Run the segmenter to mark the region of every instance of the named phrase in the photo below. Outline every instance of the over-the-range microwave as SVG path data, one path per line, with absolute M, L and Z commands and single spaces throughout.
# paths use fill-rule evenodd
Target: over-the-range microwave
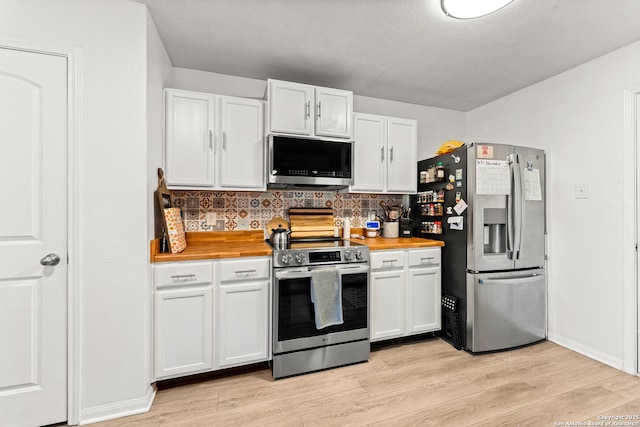
M 341 141 L 305 138 L 292 136 L 270 135 L 268 140 L 269 156 L 269 174 L 268 183 L 271 188 L 322 187 L 329 189 L 338 189 L 353 184 L 353 175 L 354 149 L 352 141 Z

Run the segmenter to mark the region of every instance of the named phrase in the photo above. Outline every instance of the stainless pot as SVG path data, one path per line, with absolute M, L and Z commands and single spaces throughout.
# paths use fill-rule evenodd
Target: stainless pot
M 286 229 L 279 225 L 278 227 L 271 230 L 272 231 L 270 237 L 270 243 L 274 249 L 285 249 L 289 247 L 290 237 L 291 231 Z

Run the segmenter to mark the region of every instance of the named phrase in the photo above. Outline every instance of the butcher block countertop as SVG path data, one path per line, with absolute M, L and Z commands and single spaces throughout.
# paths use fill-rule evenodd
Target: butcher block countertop
M 187 247 L 182 253 L 160 253 L 159 248 L 159 239 L 151 240 L 151 262 L 170 262 L 209 259 L 266 256 L 272 255 L 272 248 L 265 242 L 263 230 L 249 230 L 245 231 L 225 231 L 203 232 L 186 232 Z
M 183 252 L 175 254 L 171 253 L 161 253 L 159 239 L 152 240 L 150 246 L 150 262 L 171 262 L 210 259 L 267 256 L 272 255 L 272 248 L 265 242 L 263 230 L 247 230 L 243 231 L 186 232 L 187 247 Z M 395 238 L 391 239 L 382 237 L 349 240 L 365 244 L 372 250 L 386 250 L 434 247 L 444 246 L 444 242 L 414 237 L 408 238 Z
M 416 248 L 441 247 L 445 245 L 444 242 L 436 240 L 413 237 L 407 238 L 393 238 L 375 237 L 377 238 L 354 239 L 350 239 L 350 241 L 366 244 L 372 251 L 379 250 L 407 249 Z

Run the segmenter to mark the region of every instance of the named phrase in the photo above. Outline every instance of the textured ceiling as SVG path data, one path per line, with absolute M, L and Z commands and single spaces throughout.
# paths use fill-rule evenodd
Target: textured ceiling
M 135 0 L 147 5 L 174 66 L 265 80 L 271 78 L 352 90 L 355 94 L 431 106 L 467 111 L 583 63 L 640 39 L 640 0 L 517 0 L 494 14 L 471 20 L 449 19 L 441 12 L 439 0 Z

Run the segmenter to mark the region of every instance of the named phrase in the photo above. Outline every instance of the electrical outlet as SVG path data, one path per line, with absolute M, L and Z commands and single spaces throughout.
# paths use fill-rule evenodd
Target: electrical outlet
M 214 226 L 216 223 L 216 213 L 214 212 L 207 212 L 206 215 L 206 221 L 207 225 L 212 226 Z
M 589 197 L 589 188 L 588 184 L 576 184 L 575 191 L 575 198 L 578 199 L 588 199 Z

